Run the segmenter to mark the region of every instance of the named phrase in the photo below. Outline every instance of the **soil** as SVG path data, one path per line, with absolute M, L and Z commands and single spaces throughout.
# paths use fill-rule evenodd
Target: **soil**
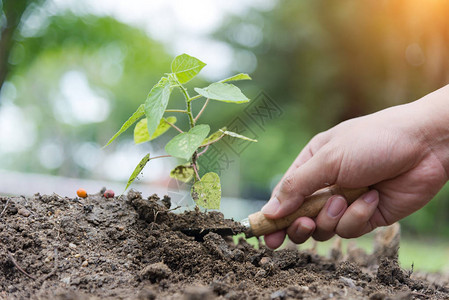
M 200 238 L 189 236 L 178 230 L 182 227 L 201 228 L 235 226 L 236 231 L 242 230 L 238 224 L 226 219 L 218 212 L 203 213 L 197 210 L 176 214 L 171 211 L 169 197 L 161 199 L 154 195 L 145 200 L 138 192 L 132 191 L 126 196 L 105 199 L 100 193 L 83 198 L 64 198 L 57 195 L 36 195 L 30 198 L 22 197 L 0 197 L 0 299 L 212 299 L 449 299 L 448 278 L 432 274 L 417 274 L 400 268 L 397 261 L 398 229 L 394 226 L 380 234 L 375 253 L 370 255 L 357 248 L 348 249 L 348 254 L 343 255 L 338 240 L 329 258 L 321 257 L 310 251 L 300 251 L 291 246 L 279 251 L 273 251 L 260 244 L 257 250 L 242 238 L 236 245 L 232 239 L 210 231 Z

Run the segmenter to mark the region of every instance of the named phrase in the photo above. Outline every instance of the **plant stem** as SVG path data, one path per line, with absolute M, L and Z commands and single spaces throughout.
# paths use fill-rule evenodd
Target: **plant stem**
M 210 100 L 211 99 L 207 98 L 205 103 L 204 104 L 202 108 L 195 118 L 195 120 L 194 118 L 195 124 L 196 122 L 203 112 L 208 104 Z
M 204 154 L 208 149 L 209 145 L 205 146 L 205 149 L 199 153 L 198 153 L 197 157 L 198 157 Z
M 165 121 L 165 122 L 177 130 L 178 132 L 183 133 L 183 131 L 175 125 L 171 123 L 166 120 Z
M 202 97 L 202 95 L 197 95 L 191 98 L 190 99 L 189 101 L 194 101 L 192 100 L 198 99 Z
M 187 110 L 189 118 L 190 127 L 193 128 L 195 125 L 195 121 L 193 117 L 191 106 L 191 103 L 188 101 L 186 101 L 187 106 Z
M 193 117 L 191 106 L 191 102 L 190 104 L 191 99 L 186 88 L 178 81 L 179 86 L 184 95 L 184 96 L 186 100 L 186 104 L 187 108 L 186 111 L 189 117 L 189 120 L 190 128 L 193 128 L 195 125 L 195 121 Z
M 200 146 L 201 147 L 208 147 L 208 146 L 217 142 L 225 136 L 225 134 L 222 134 L 220 137 L 210 142 Z
M 188 113 L 187 110 L 173 109 L 166 109 L 165 112 L 173 112 L 186 113 L 186 114 Z
M 180 89 L 181 87 L 181 91 L 182 91 L 187 102 L 190 102 L 191 100 L 187 90 L 182 84 L 178 82 Z
M 196 163 L 192 163 L 192 166 L 195 172 L 197 180 L 199 181 L 201 180 L 196 166 Z

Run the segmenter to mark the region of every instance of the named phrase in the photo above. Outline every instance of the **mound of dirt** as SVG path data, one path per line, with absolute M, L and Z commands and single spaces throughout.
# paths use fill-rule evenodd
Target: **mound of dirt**
M 144 200 L 139 193 L 132 191 L 125 197 L 106 199 L 99 194 L 91 195 L 84 199 L 63 198 L 56 195 L 46 196 L 37 194 L 33 197 L 0 197 L 0 299 L 330 299 L 449 299 L 449 289 L 446 282 L 437 283 L 418 278 L 401 269 L 393 255 L 373 256 L 362 253 L 349 255 L 349 260 L 343 260 L 338 248 L 334 249 L 331 260 L 309 252 L 300 252 L 295 249 L 273 251 L 261 245 L 257 250 L 241 238 L 236 246 L 231 238 L 225 238 L 215 233 L 209 232 L 199 241 L 178 230 L 183 227 L 234 226 L 239 231 L 239 224 L 226 220 L 218 212 L 202 213 L 197 210 L 179 214 L 171 212 L 168 198 L 159 199 L 156 194 Z

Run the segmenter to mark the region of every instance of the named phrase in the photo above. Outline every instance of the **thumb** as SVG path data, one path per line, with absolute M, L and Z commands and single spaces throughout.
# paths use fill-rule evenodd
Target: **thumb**
M 335 183 L 338 177 L 340 163 L 339 162 L 338 156 L 324 154 L 328 151 L 318 151 L 315 155 L 302 165 L 285 177 L 281 182 L 278 190 L 261 210 L 266 217 L 275 219 L 283 217 L 292 213 L 301 206 L 305 197 L 311 194 L 321 188 Z

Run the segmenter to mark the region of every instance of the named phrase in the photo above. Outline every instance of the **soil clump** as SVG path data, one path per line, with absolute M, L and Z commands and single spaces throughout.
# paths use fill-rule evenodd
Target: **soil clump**
M 397 261 L 398 239 L 394 230 L 385 235 L 387 241 L 376 249 L 375 254 L 369 255 L 362 251 L 353 249 L 344 256 L 338 244 L 332 249 L 331 258 L 324 258 L 310 251 L 299 251 L 290 247 L 277 251 L 270 250 L 260 243 L 257 250 L 242 238 L 235 244 L 232 238 L 209 232 L 199 240 L 185 234 L 179 229 L 186 228 L 232 227 L 241 231 L 238 223 L 224 219 L 222 214 L 217 212 L 204 213 L 197 210 L 176 214 L 171 211 L 169 197 L 161 198 L 154 195 L 145 200 L 139 192 L 131 191 L 125 196 L 106 199 L 100 192 L 83 199 L 37 194 L 32 197 L 0 197 L 0 299 L 225 299 L 449 299 L 449 291 L 447 278 L 433 276 L 431 280 L 426 280 L 427 274 L 413 274 L 400 268 Z

